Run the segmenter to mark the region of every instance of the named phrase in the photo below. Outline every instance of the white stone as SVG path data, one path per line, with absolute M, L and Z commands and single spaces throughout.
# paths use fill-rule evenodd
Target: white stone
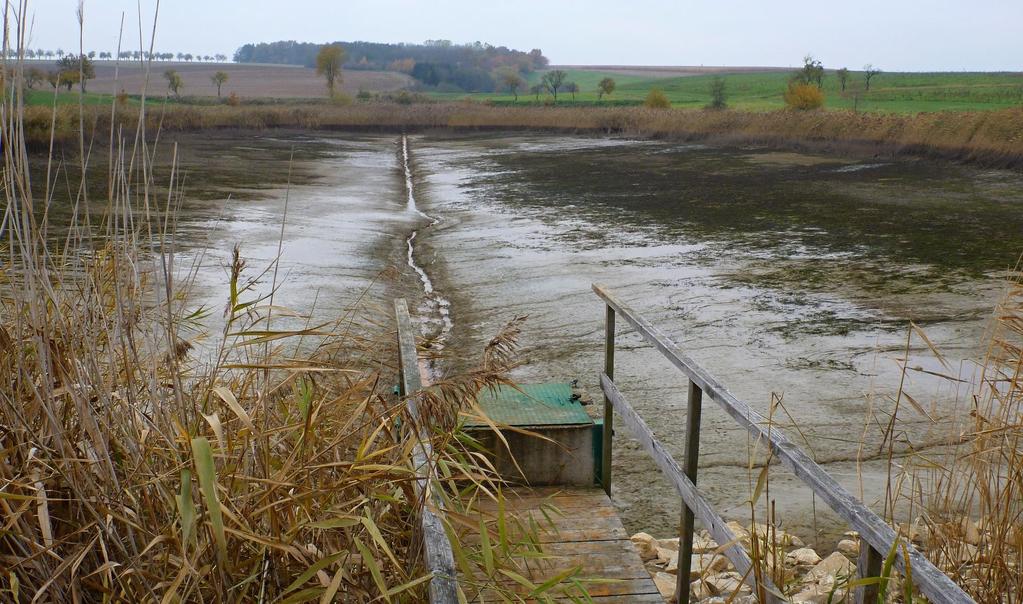
M 694 536 L 693 546 L 692 550 L 694 554 L 700 554 L 713 553 L 718 549 L 719 545 L 716 541 L 714 541 L 706 531 L 700 531 L 702 532 Z
M 851 562 L 842 554 L 838 552 L 834 552 L 811 569 L 803 578 L 803 583 L 816 583 L 819 585 L 826 585 L 829 587 L 839 578 L 847 578 L 852 576 L 854 572 L 854 568 Z
M 851 540 L 845 539 L 847 540 L 841 540 L 837 545 L 837 550 L 843 554 L 853 557 L 858 556 L 860 551 L 860 545 L 858 541 Z
M 785 562 L 790 565 L 803 566 L 810 566 L 818 564 L 822 559 L 813 548 L 800 548 L 788 553 L 785 557 Z
M 913 543 L 920 544 L 926 543 L 930 538 L 932 530 L 929 524 L 921 517 L 917 517 L 911 525 L 899 525 L 899 533 L 909 538 Z
M 825 587 L 818 585 L 814 585 L 804 589 L 791 597 L 790 602 L 793 604 L 826 604 L 830 600 L 833 602 L 843 602 L 845 599 L 845 590 L 841 589 L 837 589 L 832 597 L 832 586 Z
M 642 560 L 647 561 L 657 558 L 657 540 L 650 535 L 644 532 L 640 532 L 631 537 L 631 541 L 635 545 Z
M 658 572 L 652 577 L 655 585 L 660 593 L 666 600 L 670 600 L 674 599 L 676 590 L 676 576 L 662 572 Z
M 731 521 L 726 523 L 727 528 L 732 532 L 735 538 L 744 541 L 748 541 L 750 537 L 749 532 L 737 522 Z
M 805 547 L 805 543 L 798 537 L 774 526 L 760 523 L 754 523 L 750 525 L 748 533 L 755 533 L 761 541 L 769 539 L 771 544 L 776 544 L 783 547 Z
M 659 564 L 665 565 L 669 564 L 673 557 L 677 558 L 678 554 L 677 550 L 672 550 L 660 547 L 656 547 L 656 557 Z
M 703 580 L 698 580 L 690 583 L 690 589 L 691 599 L 700 600 L 714 596 L 714 590 Z
M 691 556 L 690 573 L 690 581 L 696 580 L 706 576 L 719 573 L 728 569 L 730 565 L 729 559 L 721 555 L 709 554 L 694 554 Z M 676 554 L 665 568 L 665 572 L 678 575 L 678 557 Z
M 752 591 L 750 587 L 742 582 L 742 578 L 738 573 L 730 571 L 709 576 L 703 580 L 719 595 L 731 595 L 733 594 L 744 595 Z
M 972 521 L 969 518 L 963 517 L 960 524 L 962 538 L 965 539 L 966 543 L 973 545 L 979 545 L 981 541 L 981 533 L 977 524 Z
M 678 551 L 679 549 L 679 538 L 672 538 L 670 539 L 661 539 L 657 540 L 657 547 Z
M 957 543 L 953 544 L 949 544 L 948 550 L 950 555 L 954 558 L 961 564 L 976 561 L 979 551 L 977 547 L 968 543 Z

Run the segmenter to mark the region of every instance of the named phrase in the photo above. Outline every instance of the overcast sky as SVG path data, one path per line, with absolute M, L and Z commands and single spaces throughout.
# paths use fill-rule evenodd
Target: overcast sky
M 540 47 L 554 64 L 702 65 L 795 65 L 809 51 L 829 66 L 858 68 L 870 62 L 886 70 L 1023 70 L 1023 0 L 868 0 L 799 2 L 782 0 L 515 0 L 434 0 L 419 2 L 404 0 L 162 0 L 157 27 L 156 50 L 230 55 L 243 43 L 292 39 L 303 41 L 361 40 L 387 42 L 419 42 L 429 39 L 447 39 L 457 42 L 481 41 L 526 50 Z M 121 13 L 125 14 L 125 47 L 139 48 L 139 2 L 148 41 L 156 0 L 85 0 L 85 50 L 116 50 Z M 33 21 L 32 48 L 78 49 L 78 27 L 75 12 L 78 0 L 28 0 Z

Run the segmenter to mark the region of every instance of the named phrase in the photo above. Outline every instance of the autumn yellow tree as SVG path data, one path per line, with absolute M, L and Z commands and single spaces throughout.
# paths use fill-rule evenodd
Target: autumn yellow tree
M 323 46 L 319 52 L 316 59 L 316 68 L 317 74 L 325 77 L 330 96 L 334 97 L 336 85 L 340 83 L 342 79 L 341 71 L 346 54 L 343 48 L 337 44 Z
M 665 94 L 660 90 L 655 88 L 650 90 L 644 102 L 644 106 L 648 108 L 659 109 L 666 109 L 671 107 L 671 103 Z
M 226 72 L 222 71 L 218 71 L 210 77 L 211 81 L 217 88 L 217 95 L 219 99 L 221 97 L 221 93 L 222 85 L 228 81 L 229 76 Z

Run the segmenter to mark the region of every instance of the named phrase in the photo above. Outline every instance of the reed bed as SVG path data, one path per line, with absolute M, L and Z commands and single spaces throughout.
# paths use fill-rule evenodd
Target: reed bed
M 914 115 L 863 113 L 847 111 L 803 111 L 783 110 L 762 112 L 653 109 L 638 107 L 506 107 L 470 102 L 404 104 L 375 102 L 346 105 L 226 106 L 184 106 L 176 104 L 150 107 L 147 117 L 149 128 L 176 131 L 230 128 L 243 129 L 290 128 L 308 129 L 411 130 L 433 129 L 502 130 L 529 129 L 561 132 L 608 133 L 698 141 L 804 147 L 839 152 L 901 154 L 941 157 L 993 166 L 1016 167 L 1023 165 L 1023 108 L 998 111 L 921 113 Z M 25 116 L 29 142 L 47 144 L 52 123 L 62 138 L 75 140 L 80 117 L 77 107 L 30 107 Z M 87 132 L 108 130 L 113 119 L 118 127 L 135 128 L 140 115 L 137 107 L 125 106 L 115 113 L 87 107 L 84 122 Z
M 416 493 L 412 450 L 421 431 L 391 387 L 396 381 L 396 346 L 391 315 L 366 304 L 320 324 L 273 302 L 278 288 L 302 285 L 278 282 L 276 265 L 250 268 L 236 246 L 218 309 L 196 307 L 189 292 L 196 269 L 174 254 L 175 211 L 183 197 L 174 169 L 166 182 L 156 182 L 152 168 L 161 133 L 188 124 L 192 113 L 164 113 L 153 125 L 112 107 L 96 112 L 80 106 L 43 118 L 23 105 L 16 77 L 23 66 L 9 62 L 0 113 L 3 210 L 0 237 L 0 602 L 421 602 L 432 576 L 423 566 L 418 521 L 424 501 Z M 518 328 L 512 323 L 486 346 L 479 368 L 436 384 L 436 389 L 417 394 L 431 428 L 432 466 L 443 470 L 434 485 L 451 511 L 447 526 L 468 593 L 486 590 L 510 601 L 521 600 L 500 582 L 543 560 L 534 518 L 471 517 L 470 503 L 484 496 L 501 500 L 501 482 L 477 446 L 458 429 L 458 411 L 473 408 L 479 390 L 506 381 Z M 45 179 L 29 169 L 29 147 L 45 139 L 53 151 L 64 128 L 72 128 L 79 164 L 60 162 L 57 150 L 45 156 Z M 529 588 L 537 600 L 586 598 L 579 578 Z M 71 192 L 72 217 L 67 224 L 51 224 L 49 211 L 59 182 Z M 102 195 L 89 190 L 90 171 L 108 174 Z M 216 335 L 204 327 L 211 313 L 223 313 Z M 109 153 L 92 152 L 96 141 L 109 141 Z
M 909 519 L 900 526 L 903 533 L 923 548 L 929 558 L 979 602 L 987 604 L 1023 602 L 1023 277 L 1017 268 L 1009 280 L 1004 295 L 995 310 L 986 341 L 988 350 L 976 373 L 975 384 L 957 410 L 955 428 L 947 436 L 946 445 L 940 449 L 914 452 L 904 458 L 890 457 L 892 476 L 887 507 L 893 522 L 900 517 Z M 891 443 L 901 429 L 898 402 L 902 403 L 904 417 L 913 413 L 909 408 L 918 405 L 908 393 L 900 392 L 886 431 Z M 940 362 L 940 353 L 931 347 Z

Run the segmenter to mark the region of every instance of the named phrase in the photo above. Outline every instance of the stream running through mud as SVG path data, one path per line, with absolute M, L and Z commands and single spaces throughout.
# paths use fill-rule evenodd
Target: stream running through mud
M 420 210 L 416 202 L 414 178 L 412 170 L 407 135 L 401 135 L 401 158 L 406 194 L 408 212 L 414 213 L 427 220 L 428 224 L 419 229 L 412 231 L 406 240 L 407 252 L 407 264 L 418 276 L 422 284 L 424 304 L 419 308 L 423 335 L 433 339 L 432 347 L 442 351 L 445 339 L 453 327 L 450 311 L 450 302 L 437 291 L 427 272 L 417 263 L 416 256 L 415 241 L 420 232 L 435 226 L 441 221 Z M 434 325 L 437 329 L 431 330 L 430 325 Z

